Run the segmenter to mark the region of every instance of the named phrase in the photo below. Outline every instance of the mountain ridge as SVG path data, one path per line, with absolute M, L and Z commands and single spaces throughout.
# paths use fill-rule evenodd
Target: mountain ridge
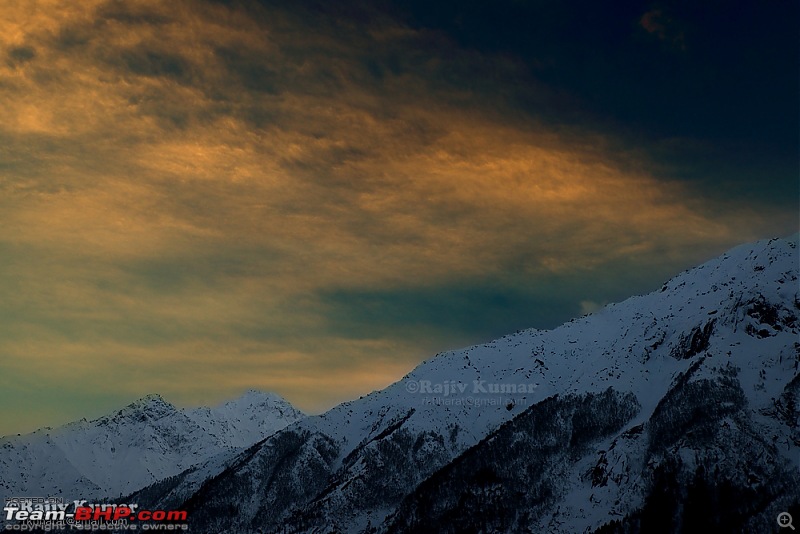
M 778 477 L 791 477 L 786 470 L 798 468 L 797 413 L 788 409 L 795 398 L 789 384 L 797 382 L 798 352 L 797 236 L 741 246 L 667 281 L 661 290 L 611 305 L 549 331 L 526 330 L 483 344 L 438 355 L 424 362 L 395 384 L 287 427 L 218 470 L 186 472 L 156 491 L 144 491 L 137 496 L 150 505 L 187 504 L 194 527 L 207 532 L 304 531 L 313 529 L 354 532 L 415 531 L 415 527 L 397 514 L 420 512 L 412 503 L 417 488 L 517 417 L 529 417 L 550 399 L 575 398 L 555 411 L 566 422 L 574 403 L 585 403 L 609 391 L 623 399 L 632 394 L 638 407 L 621 429 L 593 435 L 594 445 L 606 439 L 605 453 L 630 467 L 625 484 L 592 491 L 591 478 L 576 477 L 574 469 L 595 469 L 603 480 L 598 452 L 576 448 L 563 460 L 562 473 L 569 478 L 551 487 L 554 508 L 580 530 L 595 531 L 646 506 L 656 485 L 650 467 L 677 461 L 667 443 L 692 443 L 694 433 L 709 434 L 709 450 L 718 451 L 716 424 L 728 424 L 731 441 L 751 432 L 769 436 L 772 442 L 753 447 L 779 460 L 760 467 Z M 468 389 L 475 381 L 503 385 L 534 382 L 535 390 L 501 395 L 501 402 L 469 405 L 467 399 L 486 400 L 490 397 Z M 696 401 L 696 396 L 719 397 L 721 408 L 696 421 L 685 414 L 709 409 Z M 467 391 L 438 396 L 438 404 L 420 392 L 422 384 L 438 385 L 440 392 L 464 385 Z M 663 475 L 685 489 L 687 475 L 681 469 L 662 467 Z M 540 528 L 558 524 L 551 508 L 539 510 Z M 566 441 L 563 447 L 570 451 L 572 426 L 552 430 Z M 518 436 L 533 451 L 540 437 Z M 677 448 L 704 458 L 707 451 L 682 446 Z M 746 467 L 723 458 L 735 473 Z M 593 427 L 580 418 L 577 433 Z

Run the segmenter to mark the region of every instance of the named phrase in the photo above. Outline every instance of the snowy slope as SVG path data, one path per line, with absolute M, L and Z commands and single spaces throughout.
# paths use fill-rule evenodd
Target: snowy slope
M 266 393 L 254 390 L 250 390 L 239 398 L 212 408 L 203 407 L 184 410 L 185 414 L 197 425 L 215 438 L 220 447 L 247 447 L 305 416 L 281 397 L 273 393 Z
M 676 399 L 687 383 L 712 384 L 734 382 L 731 391 L 743 391 L 744 404 L 733 403 L 748 416 L 747 430 L 768 434 L 776 471 L 797 470 L 800 448 L 792 385 L 798 383 L 798 236 L 741 246 L 720 257 L 674 278 L 658 292 L 626 300 L 550 331 L 526 330 L 483 345 L 437 355 L 388 388 L 298 422 L 237 457 L 227 460 L 206 483 L 180 481 L 146 494 L 146 503 L 175 502 L 188 498 L 194 527 L 206 532 L 273 530 L 369 531 L 381 524 L 403 530 L 397 508 L 419 485 L 520 414 L 527 418 L 543 401 L 569 397 L 591 399 L 610 391 L 630 401 L 622 427 L 594 435 L 608 450 L 613 440 L 647 423 L 650 430 L 665 433 L 664 413 L 680 420 L 682 407 L 701 412 L 704 408 Z M 559 485 L 565 508 L 579 502 L 569 516 L 570 528 L 555 531 L 593 530 L 606 523 L 609 513 L 624 514 L 642 504 L 650 480 L 634 481 L 601 498 L 593 505 L 584 483 Z M 633 440 L 630 457 L 650 455 L 648 441 Z M 479 386 L 517 387 L 517 393 L 493 394 L 474 389 Z M 596 464 L 598 457 L 586 458 L 581 466 L 566 466 L 562 476 L 574 476 L 573 470 Z
M 157 395 L 149 395 L 110 415 L 91 421 L 82 420 L 54 429 L 42 429 L 25 436 L 0 438 L 0 498 L 7 496 L 38 496 L 59 495 L 71 499 L 122 495 L 184 470 L 222 453 L 230 453 L 253 444 L 305 416 L 279 396 L 250 390 L 238 399 L 213 408 L 178 409 Z

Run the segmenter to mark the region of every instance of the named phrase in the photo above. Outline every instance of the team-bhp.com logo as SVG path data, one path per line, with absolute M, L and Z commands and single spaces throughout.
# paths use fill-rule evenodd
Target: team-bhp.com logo
M 107 530 L 189 530 L 186 522 L 188 515 L 186 511 L 178 510 L 140 510 L 137 504 L 107 504 L 89 503 L 85 500 L 77 500 L 66 502 L 60 498 L 25 497 L 6 499 L 3 511 L 3 517 L 5 521 L 4 530 L 9 531 Z

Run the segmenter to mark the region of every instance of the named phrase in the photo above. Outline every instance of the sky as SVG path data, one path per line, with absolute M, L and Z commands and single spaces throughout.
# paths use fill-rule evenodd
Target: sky
M 152 392 L 180 406 L 215 404 L 253 388 L 276 392 L 312 414 L 389 384 L 435 353 L 493 339 L 521 328 L 550 328 L 611 302 L 657 289 L 671 276 L 742 243 L 798 231 L 798 4 L 788 0 L 754 2 L 513 0 L 237 1 L 188 0 L 0 0 L 0 407 L 0 436 L 102 415 Z

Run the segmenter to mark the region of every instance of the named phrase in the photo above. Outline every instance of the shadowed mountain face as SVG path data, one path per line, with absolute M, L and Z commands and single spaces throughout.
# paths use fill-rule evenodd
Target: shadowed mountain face
M 717 531 L 771 531 L 779 511 L 799 512 L 800 414 L 798 407 L 800 353 L 798 341 L 798 249 L 796 237 L 743 246 L 670 280 L 660 291 L 613 305 L 550 331 L 522 331 L 484 345 L 437 355 L 392 386 L 293 425 L 221 464 L 190 470 L 127 498 L 144 506 L 187 508 L 195 532 L 672 532 L 707 527 Z
M 733 366 L 725 366 L 716 377 L 691 381 L 691 371 L 680 378 L 646 423 L 621 431 L 639 411 L 634 398 L 622 396 L 610 389 L 606 393 L 548 399 L 519 416 L 420 485 L 403 502 L 381 531 L 394 533 L 423 532 L 461 533 L 472 532 L 566 532 L 605 505 L 613 518 L 594 532 L 682 532 L 708 529 L 718 532 L 770 532 L 778 512 L 797 508 L 799 474 L 749 414 L 747 399 Z M 797 378 L 787 387 L 787 396 L 797 399 Z M 623 502 L 622 495 L 635 498 L 635 502 Z

